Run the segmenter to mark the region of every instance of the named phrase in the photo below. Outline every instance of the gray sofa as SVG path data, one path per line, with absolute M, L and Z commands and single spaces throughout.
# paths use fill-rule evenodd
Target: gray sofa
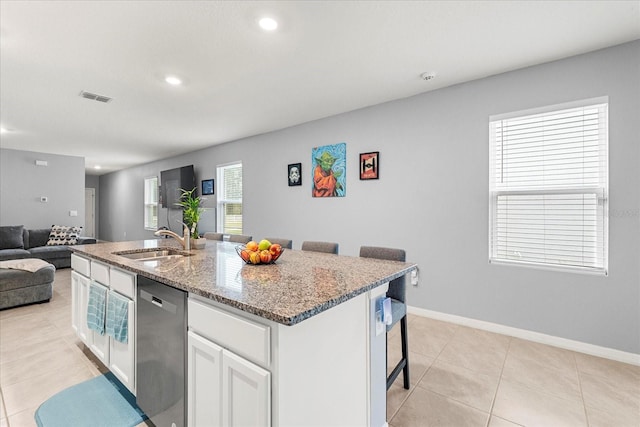
M 69 268 L 71 265 L 71 254 L 70 245 L 66 244 L 62 245 L 47 245 L 51 233 L 51 229 L 26 229 L 22 226 L 0 226 L 0 261 L 16 259 L 33 258 L 38 258 L 48 262 L 58 268 Z M 96 239 L 79 237 L 76 244 L 85 244 L 96 243 Z
M 56 268 L 52 265 L 47 263 L 46 266 L 34 272 L 15 269 L 0 269 L 0 310 L 28 304 L 47 302 L 51 299 L 53 292 L 52 286 L 55 276 Z

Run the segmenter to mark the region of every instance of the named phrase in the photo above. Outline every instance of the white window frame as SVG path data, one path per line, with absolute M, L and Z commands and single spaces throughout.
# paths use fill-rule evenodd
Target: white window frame
M 491 264 L 519 265 L 552 270 L 568 271 L 604 275 L 608 273 L 608 96 L 489 117 L 490 174 L 489 179 L 489 260 Z M 587 166 L 585 159 L 589 154 L 585 154 L 588 143 L 582 137 L 582 169 L 548 166 L 560 158 L 553 154 L 549 155 L 550 149 L 560 147 L 561 142 L 554 141 L 542 143 L 548 151 L 538 147 L 534 148 L 535 153 L 524 154 L 524 165 L 508 158 L 506 149 L 510 136 L 501 134 L 504 124 L 512 120 L 531 119 L 536 121 L 536 116 L 544 114 L 553 115 L 562 111 L 582 108 L 597 109 L 598 138 L 595 143 L 597 154 Z M 568 247 L 569 238 L 552 241 L 565 233 L 580 233 L 580 249 L 572 253 L 564 252 Z M 522 231 L 513 232 L 522 225 L 529 230 L 535 230 L 533 239 L 521 244 L 514 236 Z M 522 255 L 517 246 L 522 246 L 522 254 L 536 246 L 537 255 Z M 583 184 L 579 184 L 575 178 L 568 178 L 574 170 L 579 172 L 575 176 L 580 176 Z M 558 210 L 571 219 L 565 223 L 561 219 Z M 574 168 L 581 160 L 569 160 Z M 581 262 L 575 255 L 579 253 L 584 254 Z M 589 129 L 583 120 L 581 129 Z M 585 241 L 594 240 L 591 248 Z M 546 135 L 541 139 L 546 139 L 549 131 L 545 128 Z M 574 225 L 582 223 L 582 230 Z M 598 167 L 588 167 L 595 164 L 596 159 Z M 590 175 L 589 170 L 598 170 Z M 517 168 L 518 173 L 509 172 Z M 510 161 L 513 169 L 508 170 Z M 533 160 L 537 157 L 544 160 Z M 548 168 L 554 171 L 545 172 Z
M 232 233 L 229 230 L 225 228 L 226 218 L 226 204 L 240 204 L 242 207 L 242 197 L 238 198 L 227 197 L 225 185 L 226 185 L 225 180 L 224 172 L 226 169 L 239 167 L 242 168 L 243 166 L 241 161 L 237 161 L 220 165 L 217 166 L 217 177 L 216 181 L 217 193 L 217 209 L 218 213 L 217 218 L 217 229 L 219 233 L 230 234 L 242 234 L 243 228 L 243 216 L 241 216 L 241 225 L 239 230 L 236 230 Z
M 156 176 L 144 178 L 144 203 L 143 224 L 145 230 L 157 230 L 158 226 L 158 206 L 159 200 L 158 177 Z M 150 213 L 155 206 L 155 224 L 153 221 L 153 216 L 149 217 Z

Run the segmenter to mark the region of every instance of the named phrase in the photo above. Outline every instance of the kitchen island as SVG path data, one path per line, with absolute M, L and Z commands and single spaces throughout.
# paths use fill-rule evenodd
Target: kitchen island
M 384 328 L 376 325 L 375 301 L 384 296 L 388 282 L 417 268 L 415 264 L 292 250 L 286 250 L 274 265 L 246 265 L 236 253 L 234 243 L 208 241 L 205 250 L 193 250 L 181 257 L 146 261 L 132 260 L 117 254 L 141 252 L 159 248 L 182 249 L 172 240 L 147 240 L 135 242 L 102 243 L 74 248 L 75 255 L 120 271 L 134 273 L 188 293 L 188 333 L 189 337 L 188 378 L 188 425 L 239 425 L 246 422 L 278 426 L 322 425 L 385 426 L 386 378 Z

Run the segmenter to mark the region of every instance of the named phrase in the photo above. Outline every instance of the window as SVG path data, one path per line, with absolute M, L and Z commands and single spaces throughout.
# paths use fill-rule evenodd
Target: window
M 491 117 L 490 122 L 490 262 L 521 264 L 607 274 L 608 240 L 608 98 L 600 98 L 543 109 Z
M 144 229 L 157 230 L 158 224 L 158 177 L 152 177 L 144 179 Z
M 219 192 L 217 202 L 219 215 L 218 216 L 218 230 L 223 233 L 232 234 L 242 234 L 243 227 L 242 224 L 242 163 L 231 164 L 217 167 L 217 181 Z

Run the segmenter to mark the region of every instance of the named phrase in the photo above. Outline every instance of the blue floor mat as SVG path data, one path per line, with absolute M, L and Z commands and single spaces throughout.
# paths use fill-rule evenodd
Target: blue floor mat
M 35 414 L 35 421 L 39 427 L 81 427 L 85 426 L 124 427 L 133 427 L 147 419 L 146 415 L 137 407 L 134 396 L 117 379 L 112 373 L 108 373 L 68 388 L 56 394 L 40 405 Z

